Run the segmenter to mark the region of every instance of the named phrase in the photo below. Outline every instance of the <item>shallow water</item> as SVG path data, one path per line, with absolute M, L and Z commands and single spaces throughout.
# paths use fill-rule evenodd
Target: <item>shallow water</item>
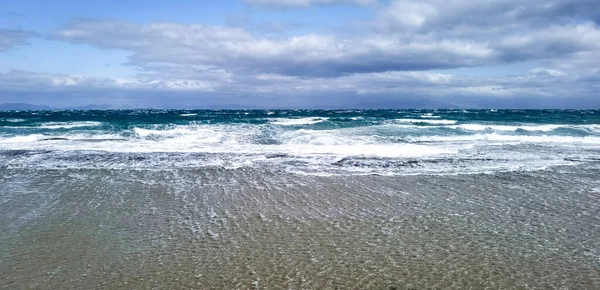
M 251 289 L 483 289 L 600 289 L 600 181 L 598 164 L 587 165 L 555 167 L 547 170 L 523 172 L 501 172 L 490 174 L 389 176 L 318 176 L 294 174 L 281 170 L 248 168 L 228 169 L 93 169 L 3 168 L 0 174 L 0 289 Z

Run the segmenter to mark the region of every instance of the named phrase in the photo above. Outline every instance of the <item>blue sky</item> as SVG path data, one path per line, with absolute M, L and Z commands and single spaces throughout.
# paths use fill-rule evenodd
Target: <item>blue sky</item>
M 558 108 L 600 108 L 600 2 L 593 0 L 516 1 L 512 0 L 388 0 L 277 0 L 204 1 L 200 0 L 144 1 L 2 0 L 0 7 L 0 103 L 24 102 L 61 108 L 94 104 L 108 104 L 118 107 L 182 107 L 207 108 L 230 107 L 267 108 L 371 107 Z

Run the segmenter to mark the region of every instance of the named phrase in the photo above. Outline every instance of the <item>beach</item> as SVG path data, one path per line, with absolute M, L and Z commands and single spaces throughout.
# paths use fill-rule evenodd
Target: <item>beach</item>
M 203 115 L 179 116 L 175 127 L 172 120 L 154 124 L 145 119 L 108 122 L 106 117 L 82 117 L 82 112 L 71 113 L 67 120 L 4 121 L 0 141 L 0 289 L 600 289 L 600 171 L 594 113 L 585 124 L 562 118 L 540 122 L 520 122 L 501 116 L 505 123 L 470 121 L 434 112 L 402 111 L 417 117 L 403 116 L 389 124 L 389 117 L 381 117 L 376 125 L 360 121 L 382 112 L 356 112 L 339 122 L 327 112 L 312 112 L 313 116 L 274 116 L 265 111 L 243 126 L 258 126 L 262 131 L 279 130 L 272 141 L 240 138 L 236 144 L 203 131 L 212 126 L 225 137 L 243 122 L 229 119 L 216 125 L 213 114 L 210 121 L 187 121 L 183 119 Z M 305 146 L 293 152 L 284 136 L 310 134 L 316 139 L 301 139 Z M 376 132 L 395 127 L 405 131 L 384 136 Z M 343 151 L 338 149 L 349 140 L 361 141 Z M 24 116 L 3 116 L 4 120 L 30 120 Z M 371 140 L 362 135 L 348 135 L 354 132 L 371 132 Z M 404 121 L 415 118 L 437 122 Z M 246 112 L 233 111 L 242 118 Z M 363 123 L 343 126 L 354 121 Z

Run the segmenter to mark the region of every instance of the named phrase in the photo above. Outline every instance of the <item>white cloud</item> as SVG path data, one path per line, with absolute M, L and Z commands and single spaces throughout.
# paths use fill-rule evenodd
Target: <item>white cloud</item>
M 455 0 L 400 0 L 381 3 L 378 17 L 354 34 L 341 34 L 331 30 L 326 34 L 311 33 L 291 36 L 252 33 L 256 30 L 237 27 L 161 22 L 141 24 L 115 20 L 77 20 L 55 30 L 52 39 L 104 48 L 131 51 L 128 65 L 139 67 L 139 73 L 130 80 L 102 79 L 72 76 L 15 72 L 0 75 L 0 83 L 4 90 L 30 91 L 38 86 L 42 90 L 110 90 L 126 92 L 187 92 L 203 94 L 227 94 L 241 98 L 251 96 L 259 103 L 284 98 L 279 102 L 310 102 L 302 97 L 333 96 L 330 102 L 341 101 L 339 95 L 352 96 L 354 103 L 367 102 L 375 95 L 388 100 L 417 98 L 460 99 L 457 103 L 482 102 L 479 98 L 491 100 L 534 97 L 570 97 L 593 98 L 600 80 L 600 30 L 597 22 L 600 16 L 599 2 L 588 0 L 556 0 L 551 5 L 537 1 L 495 0 L 477 1 Z M 487 66 L 526 62 L 536 68 L 520 76 L 493 78 L 463 77 L 449 73 L 439 73 L 441 69 L 474 68 L 485 70 Z M 377 1 L 296 0 L 292 1 L 247 0 L 252 4 L 285 7 L 309 7 L 313 5 L 338 3 L 366 5 Z M 312 99 L 313 103 L 326 102 L 322 99 Z
M 0 86 L 6 91 L 24 91 L 28 92 L 39 91 L 57 91 L 75 89 L 85 89 L 138 90 L 188 91 L 213 91 L 213 85 L 209 82 L 198 80 L 189 80 L 185 79 L 169 80 L 158 79 L 144 80 L 134 79 L 136 80 L 105 78 L 96 78 L 63 74 L 57 74 L 39 73 L 24 71 L 13 70 L 6 73 L 0 73 Z
M 553 69 L 543 68 L 534 68 L 536 69 L 532 69 L 531 72 L 532 73 L 539 76 L 549 76 L 556 77 L 567 76 L 567 74 L 561 71 Z
M 141 79 L 132 80 L 103 78 L 94 78 L 60 74 L 47 74 L 22 71 L 13 71 L 6 73 L 0 73 L 0 86 L 3 91 L 19 92 L 86 90 L 110 90 L 135 92 L 139 91 L 172 92 L 232 93 L 240 95 L 259 92 L 263 94 L 292 95 L 300 92 L 312 94 L 331 93 L 351 93 L 390 94 L 399 93 L 410 94 L 415 92 L 434 97 L 478 94 L 484 96 L 552 95 L 557 93 L 557 88 L 575 85 L 594 75 L 584 74 L 572 76 L 562 72 L 545 68 L 535 68 L 528 75 L 515 77 L 495 78 L 482 78 L 464 77 L 447 74 L 420 72 L 359 73 L 333 78 L 308 78 L 278 75 L 274 74 L 236 75 L 226 79 L 217 79 L 210 81 L 179 78 L 164 79 L 160 74 L 154 78 L 147 76 Z
M 581 24 L 557 26 L 559 25 L 553 25 L 539 30 L 524 32 L 506 36 L 493 45 L 499 50 L 503 52 L 503 57 L 507 60 L 517 59 L 515 60 L 539 59 L 563 57 L 573 53 L 598 50 L 600 49 L 600 29 L 590 22 Z
M 444 32 L 464 30 L 466 28 L 476 28 L 481 34 L 496 28 L 524 30 L 531 28 L 528 26 L 544 26 L 551 23 L 566 22 L 575 22 L 579 19 L 591 19 L 598 20 L 600 16 L 600 3 L 595 0 L 555 0 L 551 2 L 542 2 L 535 0 L 486 0 L 482 1 L 460 0 L 392 0 L 389 5 L 380 9 L 379 16 L 375 22 L 376 26 L 391 30 L 403 31 L 412 30 Z
M 590 22 L 558 24 L 532 29 L 498 32 L 487 36 L 483 34 L 486 29 L 481 30 L 481 35 L 475 37 L 454 35 L 446 36 L 442 31 L 402 33 L 375 33 L 344 38 L 332 35 L 309 34 L 289 37 L 267 37 L 255 35 L 241 28 L 169 23 L 153 23 L 142 25 L 122 21 L 106 20 L 79 20 L 56 30 L 54 34 L 55 39 L 107 48 L 128 50 L 133 52 L 129 64 L 141 67 L 151 71 L 159 64 L 186 66 L 191 65 L 211 71 L 225 71 L 231 73 L 266 73 L 296 76 L 337 76 L 360 73 L 395 71 L 412 71 L 493 65 L 520 61 L 561 59 L 577 53 L 600 50 L 600 31 L 596 25 Z
M 426 37 L 417 37 L 409 38 L 396 35 L 374 35 L 352 38 L 338 38 L 334 36 L 311 34 L 282 38 L 258 37 L 240 28 L 221 27 L 167 23 L 154 23 L 142 25 L 119 21 L 103 21 L 77 21 L 55 31 L 54 37 L 61 40 L 92 45 L 103 48 L 123 49 L 132 51 L 131 64 L 141 66 L 157 63 L 203 66 L 207 68 L 248 73 L 275 73 L 289 75 L 320 76 L 333 76 L 361 72 L 402 71 L 482 65 L 493 60 L 494 52 L 488 48 L 486 43 L 479 43 L 457 39 L 437 40 Z

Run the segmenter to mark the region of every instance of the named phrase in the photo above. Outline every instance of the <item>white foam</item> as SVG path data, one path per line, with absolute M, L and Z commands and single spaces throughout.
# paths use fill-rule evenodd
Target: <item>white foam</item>
M 118 140 L 124 140 L 121 136 L 113 134 L 74 134 L 56 135 L 30 134 L 11 137 L 0 138 L 0 150 L 36 150 L 43 149 L 68 151 L 73 150 L 101 150 L 105 146 L 109 148 L 105 151 L 110 151 L 110 142 L 116 142 L 127 143 Z M 79 142 L 82 141 L 93 141 L 96 140 L 99 142 Z
M 225 131 L 220 126 L 198 125 L 190 125 L 186 126 L 183 125 L 179 126 L 175 126 L 168 129 L 153 129 L 135 128 L 133 129 L 134 133 L 138 138 L 143 139 L 159 141 L 166 145 L 172 146 L 175 151 L 180 145 L 206 143 L 222 143 L 226 141 Z M 235 135 L 230 134 L 230 137 L 235 137 Z M 158 142 L 156 145 L 160 145 Z
M 579 125 L 574 127 L 577 128 L 582 128 L 588 130 L 589 132 L 596 133 L 600 133 L 600 124 L 591 124 L 587 125 Z
M 454 120 L 432 120 L 424 119 L 426 120 L 420 119 L 396 119 L 395 122 L 404 123 L 421 123 L 438 125 L 443 124 L 447 125 L 450 124 L 455 124 L 458 122 Z
M 362 156 L 385 157 L 412 157 L 445 154 L 452 154 L 457 153 L 457 149 L 444 146 L 429 146 L 400 143 L 383 143 L 372 135 L 365 135 L 359 129 L 325 130 L 303 130 L 288 131 L 281 134 L 282 145 L 279 145 L 281 152 L 296 155 L 326 154 L 342 156 Z
M 23 119 L 6 119 L 2 121 L 13 123 L 25 122 L 27 120 Z
M 135 127 L 133 130 L 136 136 L 140 137 L 141 138 L 145 138 L 153 136 L 156 137 L 175 137 L 181 135 L 187 134 L 192 131 L 191 130 L 187 128 L 183 127 L 175 127 L 171 129 L 162 130 L 158 129 L 150 129 Z
M 186 117 L 195 116 L 199 115 L 195 113 L 188 113 L 186 114 L 181 114 L 178 116 Z
M 441 118 L 441 116 L 437 116 L 432 113 L 426 113 L 422 115 L 420 115 L 420 118 L 433 119 L 437 119 Z
M 0 145 L 3 144 L 16 144 L 23 143 L 36 142 L 39 140 L 44 138 L 44 135 L 38 134 L 32 134 L 30 135 L 24 135 L 5 138 L 0 138 Z M 2 148 L 1 145 L 0 148 Z
M 476 141 L 489 141 L 512 142 L 545 143 L 558 143 L 581 144 L 600 144 L 600 137 L 592 136 L 579 137 L 569 136 L 546 135 L 542 136 L 511 135 L 505 135 L 494 133 L 488 134 L 480 134 L 460 136 L 423 136 L 410 138 L 411 140 L 419 142 L 425 141 L 426 142 L 453 142 Z
M 161 129 L 133 128 L 133 138 L 123 140 L 122 136 L 110 134 L 82 134 L 66 133 L 62 135 L 46 135 L 38 134 L 0 139 L 0 149 L 27 149 L 76 150 L 89 150 L 113 152 L 184 152 L 242 154 L 287 154 L 297 156 L 321 155 L 338 156 L 409 157 L 427 156 L 443 154 L 456 154 L 459 150 L 452 146 L 397 143 L 384 143 L 368 131 L 364 132 L 357 129 L 317 130 L 297 130 L 287 131 L 282 129 L 273 131 L 273 136 L 261 136 L 263 127 L 255 125 L 180 125 Z M 273 138 L 279 141 L 272 144 L 264 144 L 264 138 Z M 49 138 L 64 138 L 68 139 L 55 142 L 40 141 Z M 99 142 L 80 142 L 84 140 L 94 140 Z
M 286 119 L 282 118 L 278 119 L 272 119 L 271 123 L 277 125 L 285 126 L 306 125 L 314 124 L 322 122 L 327 120 L 330 118 L 323 118 L 319 117 L 317 118 L 306 118 Z
M 600 136 L 569 136 L 522 134 L 483 131 L 480 127 L 472 127 L 472 135 L 450 135 L 422 136 L 421 127 L 407 122 L 403 124 L 390 124 L 326 130 L 313 130 L 284 127 L 274 124 L 214 124 L 160 125 L 137 127 L 118 134 L 106 134 L 90 131 L 53 131 L 44 133 L 0 138 L 0 150 L 49 150 L 56 154 L 80 154 L 79 151 L 96 151 L 130 153 L 167 153 L 206 153 L 210 157 L 177 159 L 170 163 L 163 158 L 146 161 L 134 161 L 146 166 L 161 168 L 165 166 L 218 166 L 226 168 L 236 168 L 261 164 L 282 166 L 291 171 L 320 172 L 348 171 L 378 174 L 400 169 L 403 173 L 478 172 L 500 170 L 522 170 L 566 163 L 562 157 L 586 153 L 581 148 L 596 148 L 600 142 Z M 451 162 L 429 163 L 393 169 L 378 165 L 386 163 L 388 158 L 447 159 L 482 159 L 494 161 L 475 161 L 458 166 Z M 359 157 L 357 162 L 364 162 L 365 166 L 331 165 L 347 157 Z M 97 164 L 93 161 L 85 166 L 139 166 L 112 160 L 104 164 Z M 550 146 L 501 146 L 497 145 L 523 143 L 547 144 Z M 66 138 L 66 140 L 42 140 L 49 138 Z M 15 166 L 23 162 L 19 159 L 14 159 Z M 31 164 L 37 164 L 38 159 L 32 159 Z M 412 130 L 397 129 L 406 126 Z M 507 126 L 500 129 L 514 130 Z M 364 161 L 364 157 L 375 161 Z M 440 125 L 433 128 L 451 126 Z M 524 125 L 515 125 L 518 129 Z
M 498 125 L 476 124 L 460 124 L 462 125 L 448 126 L 449 128 L 460 129 L 471 131 L 483 131 L 487 130 L 500 131 L 516 131 L 520 130 L 531 131 L 536 131 L 549 132 L 567 125 L 557 125 L 553 124 L 543 125 L 516 125 L 512 126 L 506 125 Z
M 230 126 L 201 125 L 197 126 L 178 127 L 165 130 L 156 130 L 137 128 L 133 129 L 137 136 L 143 139 L 136 142 L 136 146 L 118 147 L 111 146 L 110 150 L 120 150 L 148 152 L 149 151 L 223 153 L 254 154 L 328 155 L 343 156 L 409 157 L 443 154 L 453 154 L 458 150 L 439 146 L 435 146 L 408 144 L 382 144 L 371 136 L 360 136 L 351 130 L 299 130 L 280 132 L 277 137 L 281 143 L 277 144 L 262 144 L 256 143 L 253 137 L 260 132 L 253 131 L 252 127 L 234 128 Z M 165 138 L 158 141 L 150 141 L 152 137 Z
M 84 122 L 53 122 L 43 123 L 43 124 L 39 126 L 39 128 L 48 129 L 67 129 L 83 127 L 93 127 L 100 126 L 103 124 L 100 122 L 82 121 Z
M 352 145 L 316 145 L 288 144 L 281 147 L 281 151 L 289 154 L 296 155 L 329 154 L 329 155 L 346 156 L 384 157 L 390 158 L 395 157 L 418 157 L 439 155 L 446 154 L 456 154 L 459 150 L 446 148 L 438 146 L 429 146 L 409 144 L 374 144 Z

